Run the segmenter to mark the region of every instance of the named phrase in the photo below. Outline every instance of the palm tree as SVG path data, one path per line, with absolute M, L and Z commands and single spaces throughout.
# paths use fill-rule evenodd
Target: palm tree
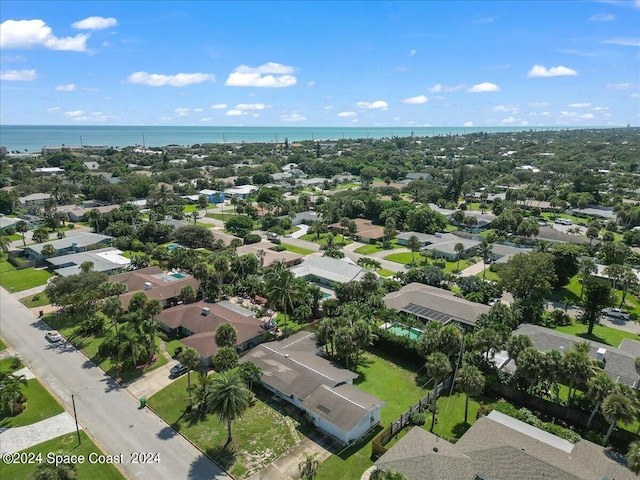
M 79 268 L 82 273 L 87 273 L 93 270 L 94 266 L 93 262 L 89 261 L 85 261 L 84 263 L 83 261 L 79 267 Z
M 4 234 L 0 235 L 0 250 L 5 253 L 7 253 L 11 244 L 11 240 L 6 236 Z
M 41 227 L 34 230 L 32 236 L 32 240 L 37 244 L 46 242 L 49 238 L 49 234 L 47 229 L 43 227 Z
M 28 231 L 29 227 L 28 223 L 23 220 L 21 220 L 16 223 L 15 230 L 20 233 L 21 233 L 23 242 L 23 246 L 26 246 L 25 233 Z
M 5 372 L 0 372 L 0 403 L 7 405 L 11 416 L 14 413 L 13 408 L 16 401 L 22 397 L 22 386 L 27 386 L 27 381 L 25 375 L 16 375 Z
M 342 242 L 340 243 L 344 244 L 345 236 L 345 231 L 348 229 L 350 220 L 348 217 L 342 217 L 340 221 L 341 232 L 342 236 Z
M 212 381 L 211 395 L 208 400 L 207 406 L 211 412 L 217 415 L 219 420 L 227 423 L 228 436 L 225 448 L 232 442 L 232 422 L 242 417 L 242 416 L 249 407 L 250 401 L 250 392 L 245 386 L 241 376 L 236 372 L 224 372 Z
M 205 413 L 209 411 L 209 404 L 212 394 L 212 386 L 214 378 L 214 375 L 209 375 L 207 371 L 198 371 L 198 382 L 193 387 L 193 398 L 195 401 L 195 408 L 199 411 Z
M 266 285 L 266 295 L 274 309 L 276 306 L 281 307 L 284 315 L 284 325 L 283 330 L 286 334 L 287 326 L 287 313 L 289 309 L 293 309 L 293 304 L 304 299 L 304 292 L 300 289 L 300 285 L 290 271 L 286 270 L 281 270 L 267 280 Z
M 193 405 L 192 401 L 193 402 L 191 394 L 191 387 L 190 376 L 191 370 L 195 369 L 199 365 L 200 359 L 200 355 L 194 348 L 188 348 L 183 351 L 179 361 L 189 369 L 187 370 L 188 388 L 187 389 L 189 401 L 189 409 L 192 409 Z
M 319 461 L 315 459 L 315 454 L 305 454 L 305 459 L 298 464 L 298 468 L 302 479 L 309 480 L 313 480 L 317 474 L 320 463 Z
M 408 238 L 406 246 L 411 251 L 412 255 L 412 259 L 411 263 L 414 264 L 415 260 L 415 253 L 419 251 L 421 247 L 421 245 L 419 239 L 414 235 L 413 235 Z
M 96 233 L 100 234 L 100 224 L 102 219 L 102 215 L 100 211 L 96 208 L 93 208 L 93 209 L 89 211 L 87 215 Z
M 563 360 L 563 369 L 565 377 L 569 379 L 569 387 L 567 397 L 567 407 L 569 407 L 575 393 L 577 386 L 589 380 L 592 374 L 591 365 L 591 361 L 588 355 L 589 347 L 587 342 L 583 342 L 574 345 L 573 349 L 565 353 Z
M 48 243 L 44 245 L 43 246 L 41 252 L 45 257 L 50 257 L 55 255 L 56 251 L 55 247 L 52 244 Z
M 624 266 L 624 272 L 622 276 L 621 280 L 623 291 L 623 293 L 619 307 L 620 309 L 624 305 L 627 293 L 630 287 L 638 285 L 638 278 L 635 274 L 631 268 Z
M 451 372 L 451 365 L 447 356 L 441 352 L 434 352 L 427 357 L 425 365 L 425 370 L 428 376 L 433 378 L 434 382 L 434 395 L 433 402 L 435 407 L 437 396 L 438 384 L 447 377 L 446 376 Z M 436 408 L 432 408 L 432 416 L 431 431 L 434 431 Z
M 609 375 L 604 372 L 600 372 L 588 381 L 587 397 L 593 406 L 592 410 L 587 423 L 587 427 L 591 427 L 590 426 L 603 401 L 614 388 L 614 383 L 609 376 Z
M 529 383 L 528 392 L 531 393 L 539 381 L 543 374 L 545 359 L 544 354 L 533 347 L 528 347 L 518 355 L 517 368 L 517 372 Z
M 196 293 L 192 286 L 188 285 L 181 289 L 178 299 L 184 303 L 189 303 L 193 302 L 196 298 Z
M 121 356 L 124 352 L 130 351 L 132 358 L 134 369 L 138 366 L 137 362 L 145 355 L 147 351 L 143 336 L 132 328 L 125 328 L 120 333 L 120 340 L 118 350 L 118 355 Z
M 156 350 L 155 345 L 155 336 L 158 325 L 154 317 L 161 313 L 163 309 L 162 305 L 158 299 L 150 299 L 145 305 L 143 310 L 146 318 L 142 325 L 143 327 L 143 332 L 147 338 L 149 359 L 150 360 Z
M 256 365 L 252 362 L 248 361 L 241 364 L 238 369 L 239 373 L 243 378 L 249 390 L 251 390 L 254 382 L 260 381 L 262 374 L 262 370 Z
M 370 475 L 370 480 L 408 480 L 406 476 L 399 472 L 395 471 L 389 471 L 381 470 L 376 468 Z
M 37 465 L 34 476 L 35 480 L 75 480 L 77 477 L 76 465 L 72 463 L 54 463 L 44 462 Z
M 264 250 L 260 249 L 256 254 L 260 261 L 260 264 L 261 268 L 264 268 L 264 260 L 266 256 L 266 252 Z
M 464 252 L 465 248 L 463 243 L 459 242 L 455 244 L 454 249 L 454 250 L 457 254 L 457 266 L 456 268 L 459 272 L 459 265 L 462 253 Z
M 465 394 L 465 406 L 464 423 L 467 424 L 469 397 L 481 394 L 485 385 L 485 379 L 480 370 L 472 364 L 465 364 L 460 370 L 458 374 L 457 385 L 460 390 Z
M 627 453 L 627 465 L 630 470 L 638 475 L 640 472 L 640 441 L 636 441 L 629 444 L 629 449 Z
M 584 286 L 586 279 L 591 275 L 597 272 L 597 267 L 594 260 L 588 258 L 584 258 L 580 263 L 579 270 L 581 273 L 581 285 L 580 298 L 583 299 Z
M 610 394 L 603 400 L 601 408 L 604 416 L 610 423 L 604 442 L 604 446 L 607 444 L 617 422 L 621 421 L 625 424 L 631 423 L 634 419 L 637 412 L 634 400 L 632 399 L 624 393 L 619 392 L 615 392 Z
M 120 317 L 125 313 L 120 300 L 117 296 L 113 296 L 107 298 L 103 300 L 101 311 L 109 318 L 115 327 L 116 337 L 118 336 L 118 324 Z
M 483 278 L 486 278 L 486 266 L 490 258 L 492 258 L 493 252 L 491 243 L 484 241 L 478 246 L 478 252 L 483 260 Z

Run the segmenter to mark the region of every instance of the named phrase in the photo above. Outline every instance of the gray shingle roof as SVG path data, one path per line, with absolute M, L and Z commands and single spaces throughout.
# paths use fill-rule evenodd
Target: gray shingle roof
M 360 280 L 368 270 L 343 259 L 337 259 L 315 255 L 311 255 L 305 259 L 302 263 L 289 270 L 297 277 L 302 277 L 313 276 L 325 279 L 332 282 L 344 283 L 355 280 Z

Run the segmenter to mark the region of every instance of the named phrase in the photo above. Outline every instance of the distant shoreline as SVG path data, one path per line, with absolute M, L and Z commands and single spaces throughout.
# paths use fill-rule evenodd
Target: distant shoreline
M 591 130 L 614 129 L 627 127 L 554 127 L 550 126 L 502 127 L 498 126 L 424 127 L 362 127 L 358 126 L 338 127 L 304 127 L 300 126 L 282 127 L 178 126 L 123 125 L 119 126 L 90 125 L 0 125 L 0 145 L 6 147 L 8 152 L 39 152 L 45 146 L 103 146 L 121 148 L 134 146 L 161 147 L 168 145 L 190 146 L 195 144 L 282 143 L 287 138 L 289 142 L 304 141 L 333 141 L 343 139 L 408 137 L 414 135 L 418 137 L 429 137 L 443 135 L 460 135 L 478 133 L 511 133 L 527 131 L 561 131 L 581 129 Z

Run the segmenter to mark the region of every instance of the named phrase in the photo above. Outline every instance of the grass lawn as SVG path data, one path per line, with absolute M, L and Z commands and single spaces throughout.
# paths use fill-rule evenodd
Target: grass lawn
M 607 344 L 618 348 L 623 339 L 627 338 L 636 340 L 640 340 L 639 336 L 625 331 L 605 326 L 599 325 L 594 326 L 593 334 L 589 335 L 586 333 L 588 329 L 588 325 L 577 323 L 568 326 L 556 327 L 556 330 L 585 339 Z
M 445 233 L 449 233 L 454 232 L 459 230 L 460 229 L 456 226 L 449 224 L 445 227 L 444 231 Z
M 477 411 L 482 404 L 491 404 L 496 400 L 488 397 L 471 397 L 469 400 L 467 423 L 464 423 L 465 395 L 459 392 L 454 391 L 450 397 L 446 392 L 440 396 L 437 401 L 438 410 L 436 414 L 436 423 L 434 427 L 433 433 L 449 441 L 457 441 L 475 421 Z M 426 424 L 422 427 L 429 431 L 431 426 L 431 420 L 432 414 L 427 412 Z
M 475 264 L 475 262 L 469 260 L 461 259 L 459 263 L 459 269 L 458 266 L 458 261 L 447 261 L 445 266 L 444 271 L 448 273 L 453 273 L 457 270 L 461 271 Z
M 570 279 L 569 284 L 559 289 L 552 291 L 548 298 L 556 301 L 563 302 L 567 301 L 571 304 L 576 304 L 580 303 L 580 298 L 581 284 L 578 279 L 577 275 Z
M 46 284 L 47 280 L 51 277 L 51 274 L 45 270 L 36 270 L 33 268 L 29 268 L 18 270 L 5 259 L 0 259 L 0 285 L 10 291 L 20 291 Z
M 168 353 L 173 356 L 176 348 L 181 347 L 183 348 L 183 351 L 187 349 L 186 345 L 184 345 L 181 341 L 177 339 L 174 339 L 169 341 L 165 341 L 165 347 Z
M 20 360 L 15 357 L 12 357 L 0 360 L 0 372 L 14 372 L 23 368 L 24 366 Z M 12 365 L 15 360 L 17 360 L 17 363 L 14 369 Z
M 402 248 L 407 248 L 402 245 L 398 245 L 397 239 L 393 239 L 391 243 L 391 249 L 387 249 L 383 248 L 381 243 L 371 244 L 364 245 L 355 249 L 355 253 L 366 255 L 383 251 L 387 251 Z
M 23 304 L 29 308 L 32 308 L 41 306 L 48 305 L 50 302 L 45 292 L 43 292 L 36 294 L 19 299 Z
M 382 409 L 381 418 L 381 427 L 363 441 L 349 448 L 339 455 L 333 455 L 321 464 L 318 473 L 317 480 L 358 480 L 364 471 L 372 465 L 371 454 L 371 440 L 384 428 L 385 428 L 428 392 L 416 385 L 415 367 L 390 361 L 377 352 L 373 351 L 366 353 L 357 371 L 360 376 L 354 383 L 359 388 L 383 400 L 387 403 Z
M 8 347 L 7 346 L 1 338 L 0 340 L 0 351 L 4 350 Z
M 485 278 L 486 280 L 493 281 L 499 281 L 500 279 L 499 275 L 497 273 L 490 270 L 489 265 L 487 265 L 484 276 L 482 271 L 475 275 L 480 278 Z
M 114 364 L 111 357 L 103 358 L 98 353 L 98 348 L 105 338 L 107 333 L 113 326 L 106 322 L 106 330 L 96 335 L 85 336 L 75 333 L 76 327 L 75 321 L 67 316 L 55 314 L 49 314 L 44 316 L 44 321 L 54 329 L 58 330 L 66 340 L 70 342 L 77 348 L 81 350 L 95 363 L 106 372 L 115 377 L 117 373 L 113 371 Z M 123 382 L 128 382 L 167 363 L 167 359 L 159 352 L 154 363 L 137 370 L 125 372 L 119 375 Z M 156 346 L 159 346 L 162 340 L 158 335 L 155 339 Z M 124 323 L 119 327 L 121 328 L 125 325 Z M 170 349 L 169 353 L 174 353 Z
M 387 256 L 383 259 L 406 265 L 412 263 L 412 252 L 405 252 L 401 253 L 394 253 Z M 415 262 L 423 262 L 427 259 L 421 254 L 417 252 L 414 254 Z
M 308 233 L 300 237 L 299 239 L 308 241 L 322 245 L 326 245 L 326 239 L 330 233 L 322 233 L 318 239 L 316 234 L 312 233 Z M 347 237 L 343 238 L 342 234 L 338 232 L 334 234 L 334 242 L 338 247 L 348 245 L 354 242 Z
M 312 250 L 310 250 L 296 246 L 284 243 L 279 244 L 287 249 L 287 251 L 291 251 L 291 252 L 300 254 L 301 255 L 308 255 L 314 253 Z
M 41 453 L 44 462 L 48 453 L 63 455 L 83 455 L 86 460 L 91 452 L 102 454 L 100 450 L 82 430 L 80 434 L 82 443 L 78 445 L 76 433 L 66 434 L 21 451 L 29 453 Z M 99 463 L 92 464 L 87 461 L 82 464 L 77 464 L 77 479 L 108 480 L 124 480 L 125 478 L 114 465 Z M 19 463 L 6 464 L 0 461 L 0 478 L 7 479 L 23 479 L 34 478 L 37 464 Z
M 11 417 L 0 415 L 0 427 L 5 428 L 18 427 L 32 424 L 59 414 L 63 412 L 64 410 L 42 385 L 36 378 L 27 380 L 27 386 L 22 390 L 27 399 L 27 406 L 25 410 L 18 415 Z
M 387 277 L 393 276 L 395 273 L 396 272 L 386 269 L 382 268 L 376 271 L 380 276 Z
M 273 407 L 267 403 L 272 394 L 265 391 L 258 391 L 256 403 L 246 412 L 242 419 L 235 421 L 232 425 L 233 442 L 228 452 L 223 449 L 227 436 L 226 423 L 220 423 L 215 415 L 206 415 L 199 417 L 194 417 L 185 411 L 188 405 L 187 392 L 187 376 L 185 375 L 151 397 L 147 402 L 160 416 L 182 434 L 188 438 L 235 476 L 242 477 L 256 473 L 297 444 L 299 423 L 291 417 L 283 415 L 277 406 Z M 196 374 L 191 377 L 192 383 L 196 381 Z

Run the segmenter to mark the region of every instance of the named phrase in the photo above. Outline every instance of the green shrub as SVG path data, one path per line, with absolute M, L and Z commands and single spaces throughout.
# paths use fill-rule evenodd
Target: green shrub
M 286 250 L 286 247 L 282 245 L 277 245 L 270 249 L 277 252 L 281 252 Z
M 261 239 L 260 235 L 250 233 L 244 236 L 244 244 L 246 245 L 258 243 L 262 240 Z
M 412 425 L 421 426 L 425 424 L 426 420 L 426 414 L 422 412 L 417 412 L 410 415 L 410 422 Z

